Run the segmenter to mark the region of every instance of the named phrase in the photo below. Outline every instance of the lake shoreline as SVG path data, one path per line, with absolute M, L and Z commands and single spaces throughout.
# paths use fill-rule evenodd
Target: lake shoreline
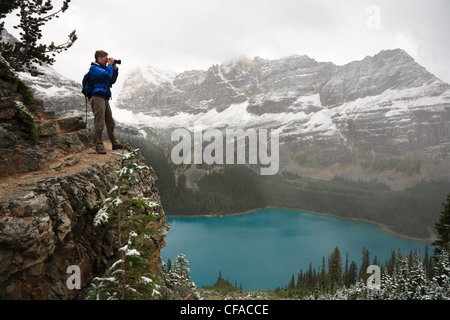
M 222 218 L 232 216 L 236 216 L 249 214 L 258 211 L 268 209 L 273 209 L 290 210 L 294 211 L 307 213 L 322 216 L 326 216 L 340 219 L 350 221 L 360 222 L 364 222 L 376 225 L 381 231 L 400 237 L 410 240 L 422 242 L 430 242 L 435 240 L 431 239 L 418 238 L 398 233 L 392 230 L 387 226 L 381 223 L 371 221 L 362 219 L 354 218 L 350 218 L 342 217 L 337 215 L 320 212 L 301 210 L 302 209 L 283 207 L 276 207 L 268 206 L 270 207 L 256 208 L 240 212 L 233 213 L 227 214 L 220 214 L 216 215 L 212 214 L 208 215 L 191 215 L 187 216 L 181 215 L 167 215 L 167 217 L 180 218 L 192 218 L 201 217 Z

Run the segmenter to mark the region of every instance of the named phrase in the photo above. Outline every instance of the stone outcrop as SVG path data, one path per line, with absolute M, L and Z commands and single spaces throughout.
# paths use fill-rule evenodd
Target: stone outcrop
M 32 93 L 28 92 L 26 97 L 18 90 L 27 86 L 12 73 L 0 82 L 0 177 L 15 174 L 19 174 L 37 170 L 44 164 L 62 154 L 67 154 L 83 150 L 92 146 L 93 142 L 93 133 L 87 129 L 84 120 L 79 116 L 57 119 L 53 111 L 44 111 L 43 100 L 32 98 Z M 25 123 L 16 110 L 21 107 L 27 110 L 33 123 Z M 37 131 L 35 138 L 30 134 L 33 130 Z M 6 63 L 2 60 L 2 68 L 7 68 Z
M 114 231 L 108 231 L 103 228 L 94 228 L 93 219 L 98 209 L 96 205 L 97 201 L 104 199 L 115 184 L 116 172 L 119 168 L 118 154 L 98 155 L 90 152 L 93 146 L 92 131 L 87 128 L 81 117 L 57 118 L 53 112 L 45 111 L 41 100 L 33 99 L 27 92 L 21 93 L 23 83 L 13 74 L 0 78 L 0 287 L 0 299 L 82 299 L 91 280 L 96 276 L 102 275 L 109 261 L 117 252 L 117 243 Z M 169 228 L 155 183 L 156 174 L 151 170 L 133 185 L 125 196 L 150 198 L 159 204 L 158 217 L 153 223 L 158 232 L 153 238 L 154 249 L 151 259 L 156 275 L 160 261 L 160 249 L 165 245 L 164 238 Z M 79 266 L 81 275 L 81 290 L 71 289 L 67 284 L 69 266 Z M 18 104 L 26 107 L 34 120 L 24 125 L 15 110 Z M 141 156 L 139 163 L 146 163 Z M 2 68 L 7 67 L 2 59 Z M 111 145 L 107 143 L 107 149 L 111 150 Z M 32 135 L 34 127 L 37 134 Z
M 106 197 L 107 192 L 113 188 L 115 180 L 114 172 L 118 169 L 117 162 L 92 165 L 75 174 L 43 179 L 25 196 L 0 203 L 0 297 L 10 299 L 69 299 L 80 298 L 92 278 L 105 270 L 108 262 L 117 252 L 117 243 L 114 232 L 108 232 L 103 228 L 94 228 L 93 221 L 96 212 L 95 203 Z M 152 259 L 155 275 L 158 271 L 160 250 L 164 245 L 164 236 L 169 228 L 161 205 L 155 226 L 160 232 L 153 239 L 155 247 Z M 133 197 L 148 197 L 161 204 L 158 191 L 155 186 L 155 173 L 149 173 L 133 187 Z M 67 270 L 70 265 L 79 266 L 81 271 L 82 290 L 72 290 L 67 287 L 66 282 L 68 277 Z

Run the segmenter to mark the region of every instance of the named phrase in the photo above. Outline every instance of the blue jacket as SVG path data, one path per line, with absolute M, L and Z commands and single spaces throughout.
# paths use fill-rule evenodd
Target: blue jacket
M 90 82 L 94 89 L 92 91 L 92 95 L 101 95 L 107 98 L 111 98 L 111 91 L 110 89 L 117 79 L 118 75 L 118 69 L 114 71 L 114 68 L 111 64 L 105 67 L 95 62 L 94 61 L 91 65 L 89 72 L 90 74 Z

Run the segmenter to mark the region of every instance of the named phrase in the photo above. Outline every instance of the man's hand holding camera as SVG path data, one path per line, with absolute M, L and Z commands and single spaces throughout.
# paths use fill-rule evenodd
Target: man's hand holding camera
M 108 58 L 108 64 L 113 65 L 114 69 L 117 70 L 117 66 L 116 64 L 117 60 L 116 62 L 113 58 Z

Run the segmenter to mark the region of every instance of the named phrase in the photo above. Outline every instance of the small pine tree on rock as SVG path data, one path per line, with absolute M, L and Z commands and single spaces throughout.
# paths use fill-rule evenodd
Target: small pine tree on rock
M 167 271 L 162 273 L 162 279 L 164 283 L 164 293 L 168 299 L 184 299 L 182 300 L 191 299 L 199 299 L 200 297 L 196 287 L 195 283 L 190 280 L 190 275 L 189 262 L 185 255 L 180 252 L 172 264 L 172 268 L 170 270 L 166 270 L 166 268 L 160 268 Z
M 104 277 L 96 277 L 90 287 L 88 299 L 111 300 L 141 300 L 154 299 L 160 296 L 159 288 L 156 277 L 152 271 L 152 265 L 149 260 L 152 252 L 153 244 L 150 237 L 157 231 L 149 226 L 157 214 L 153 210 L 160 205 L 146 198 L 129 198 L 122 195 L 130 189 L 129 185 L 135 182 L 140 171 L 149 170 L 147 166 L 141 166 L 136 163 L 136 159 L 138 150 L 134 150 L 129 153 L 123 153 L 120 162 L 120 168 L 117 172 L 116 186 L 108 194 L 108 198 L 99 203 L 99 209 L 94 219 L 94 225 L 98 227 L 107 227 L 116 228 L 118 247 L 118 259 L 111 264 Z

